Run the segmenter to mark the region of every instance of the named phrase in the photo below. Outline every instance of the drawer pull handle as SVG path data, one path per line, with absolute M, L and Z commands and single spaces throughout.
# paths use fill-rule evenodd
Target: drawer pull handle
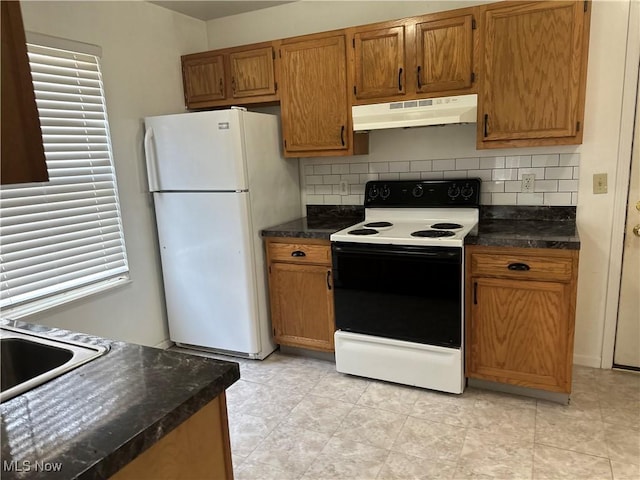
M 294 251 L 291 254 L 292 257 L 305 257 L 306 255 L 306 253 L 302 251 L 298 250 Z
M 524 263 L 512 263 L 508 265 L 508 269 L 514 271 L 529 271 L 530 269 L 529 265 L 528 265 Z

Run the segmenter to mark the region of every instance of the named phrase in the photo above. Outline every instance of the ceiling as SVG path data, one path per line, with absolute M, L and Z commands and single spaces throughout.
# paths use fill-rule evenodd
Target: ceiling
M 183 0 L 158 0 L 149 2 L 163 7 L 204 21 L 238 14 L 262 9 L 286 3 L 291 3 L 291 1 L 247 1 L 243 0 L 227 1 L 207 1 L 203 0 L 199 1 Z

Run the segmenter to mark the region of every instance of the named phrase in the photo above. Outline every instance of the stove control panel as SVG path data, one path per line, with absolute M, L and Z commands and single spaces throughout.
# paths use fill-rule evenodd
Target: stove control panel
M 481 184 L 480 179 L 473 178 L 471 179 L 429 180 L 371 181 L 366 183 L 364 207 L 450 207 L 454 206 L 467 207 L 479 207 Z

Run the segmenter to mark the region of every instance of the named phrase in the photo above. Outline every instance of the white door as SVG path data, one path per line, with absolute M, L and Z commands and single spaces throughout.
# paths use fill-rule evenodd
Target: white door
M 623 253 L 623 259 L 618 314 L 614 359 L 614 364 L 620 366 L 640 368 L 640 164 L 640 96 L 636 109 L 636 115 L 634 141 L 632 156 L 628 202 Z
M 146 118 L 144 143 L 150 191 L 187 191 L 191 190 L 212 191 L 229 191 L 246 190 L 248 185 L 245 165 L 241 112 L 234 109 L 217 111 L 189 113 Z
M 192 192 L 184 193 L 154 193 L 155 206 L 170 334 L 171 341 L 251 354 L 260 352 L 255 268 L 253 258 L 248 211 L 249 193 L 212 193 Z

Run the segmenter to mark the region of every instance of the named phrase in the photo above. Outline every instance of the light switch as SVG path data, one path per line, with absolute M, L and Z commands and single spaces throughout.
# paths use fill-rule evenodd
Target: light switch
M 607 181 L 607 173 L 593 174 L 593 194 L 606 194 L 608 190 Z

